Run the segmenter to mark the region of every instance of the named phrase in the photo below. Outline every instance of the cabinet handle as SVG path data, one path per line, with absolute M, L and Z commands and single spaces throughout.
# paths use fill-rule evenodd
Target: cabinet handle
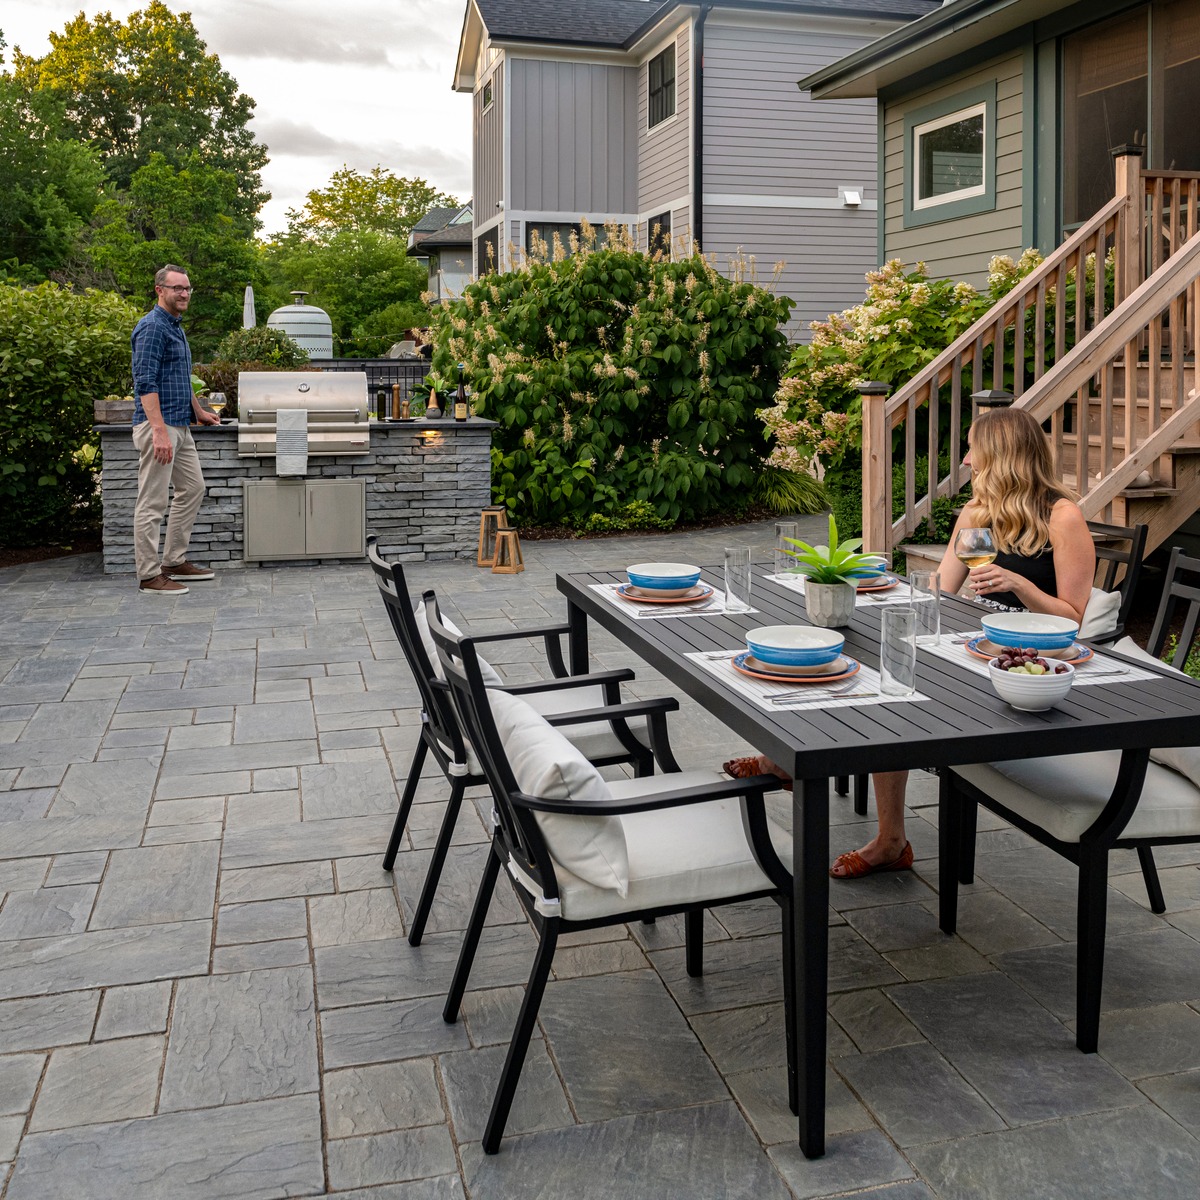
M 314 494 L 312 490 L 309 490 L 309 515 L 313 515 L 314 511 Z

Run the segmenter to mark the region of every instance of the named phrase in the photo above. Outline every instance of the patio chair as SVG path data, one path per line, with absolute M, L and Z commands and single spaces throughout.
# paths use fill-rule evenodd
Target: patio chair
M 427 756 L 432 756 L 450 784 L 450 794 L 408 936 L 411 945 L 420 945 L 467 787 L 488 783 L 473 749 L 460 729 L 425 621 L 424 605 L 411 599 L 401 564 L 385 562 L 372 538 L 367 551 L 389 619 L 418 688 L 422 704 L 421 729 L 383 862 L 384 870 L 392 871 Z M 601 766 L 630 763 L 638 776 L 652 774 L 656 758 L 664 770 L 678 770 L 667 735 L 666 714 L 679 708 L 674 699 L 652 699 L 621 707 L 620 685 L 636 678 L 628 668 L 574 676 L 567 675 L 560 644 L 568 625 L 557 624 L 484 635 L 476 640 L 498 642 L 519 638 L 541 637 L 554 679 L 504 686 L 499 675 L 485 662 L 482 666 L 489 684 L 522 696 L 554 723 L 570 727 L 569 738 L 592 763 Z M 592 710 L 611 710 L 615 705 L 621 711 L 609 716 L 592 715 Z
M 560 935 L 682 912 L 691 935 L 708 907 L 768 896 L 779 904 L 783 913 L 782 956 L 786 1013 L 789 1104 L 798 1112 L 791 986 L 793 935 L 791 835 L 767 816 L 762 797 L 780 784 L 773 774 L 732 780 L 714 771 L 700 770 L 605 782 L 584 757 L 520 697 L 487 687 L 474 638 L 455 635 L 439 617 L 435 600 L 428 596 L 428 621 L 460 720 L 477 749 L 496 801 L 496 823 L 491 849 L 443 1013 L 446 1022 L 455 1023 L 501 866 L 510 877 L 518 900 L 538 934 L 539 944 L 482 1141 L 485 1153 L 498 1152 Z M 689 974 L 699 974 L 702 942 L 689 936 L 686 954 Z
M 1151 854 L 1151 846 L 1200 842 L 1200 745 L 1150 751 L 1150 761 L 1140 766 L 1124 762 L 1120 750 L 957 767 L 942 772 L 939 809 L 940 847 L 940 921 L 943 932 L 955 932 L 958 884 L 972 882 L 978 804 L 994 812 L 1079 866 L 1078 905 L 1077 1046 L 1086 1053 L 1097 1049 L 1105 935 L 1109 852 L 1118 848 L 1136 849 L 1155 913 L 1163 913 L 1165 905 Z M 1173 667 L 1182 668 L 1200 633 L 1200 583 L 1200 559 L 1185 557 L 1178 548 L 1173 551 L 1148 653 L 1126 637 L 1112 649 L 1158 665 L 1179 606 L 1186 607 Z

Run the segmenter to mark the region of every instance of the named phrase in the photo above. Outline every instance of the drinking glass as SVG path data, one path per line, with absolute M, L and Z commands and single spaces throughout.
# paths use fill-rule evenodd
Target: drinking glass
M 881 625 L 880 659 L 881 693 L 889 695 L 911 695 L 916 689 L 916 611 L 911 607 L 894 606 L 883 609 Z
M 777 576 L 789 571 L 795 564 L 795 559 L 787 552 L 791 545 L 788 539 L 796 539 L 798 528 L 797 522 L 775 522 L 775 533 L 774 572 Z
M 940 574 L 935 571 L 914 571 L 909 573 L 910 601 L 916 613 L 916 640 L 918 645 L 937 646 L 940 641 Z
M 751 578 L 750 560 L 751 554 L 749 547 L 726 547 L 724 551 L 725 607 L 726 612 L 750 612 Z
M 997 555 L 997 550 L 990 528 L 967 527 L 960 530 L 956 535 L 954 548 L 956 556 L 970 569 L 987 565 L 994 561 Z

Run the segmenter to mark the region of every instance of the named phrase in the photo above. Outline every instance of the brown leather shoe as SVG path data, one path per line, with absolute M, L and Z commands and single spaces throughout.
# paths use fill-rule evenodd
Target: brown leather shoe
M 163 574 L 172 579 L 194 581 L 213 580 L 214 572 L 209 568 L 185 561 L 175 566 L 162 566 Z
M 144 580 L 139 583 L 139 592 L 146 593 L 172 595 L 180 595 L 185 594 L 189 591 L 188 587 L 171 579 L 164 573 L 150 579 Z

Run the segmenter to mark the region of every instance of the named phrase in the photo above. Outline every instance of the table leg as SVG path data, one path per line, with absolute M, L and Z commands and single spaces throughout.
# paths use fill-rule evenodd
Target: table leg
M 794 929 L 794 1015 L 799 1077 L 799 1145 L 807 1158 L 824 1156 L 825 1114 L 826 1029 L 828 956 L 829 782 L 827 778 L 795 780 L 793 797 Z
M 569 600 L 567 601 L 568 645 L 569 668 L 572 675 L 585 674 L 589 671 L 589 658 L 587 617 L 584 611 Z

